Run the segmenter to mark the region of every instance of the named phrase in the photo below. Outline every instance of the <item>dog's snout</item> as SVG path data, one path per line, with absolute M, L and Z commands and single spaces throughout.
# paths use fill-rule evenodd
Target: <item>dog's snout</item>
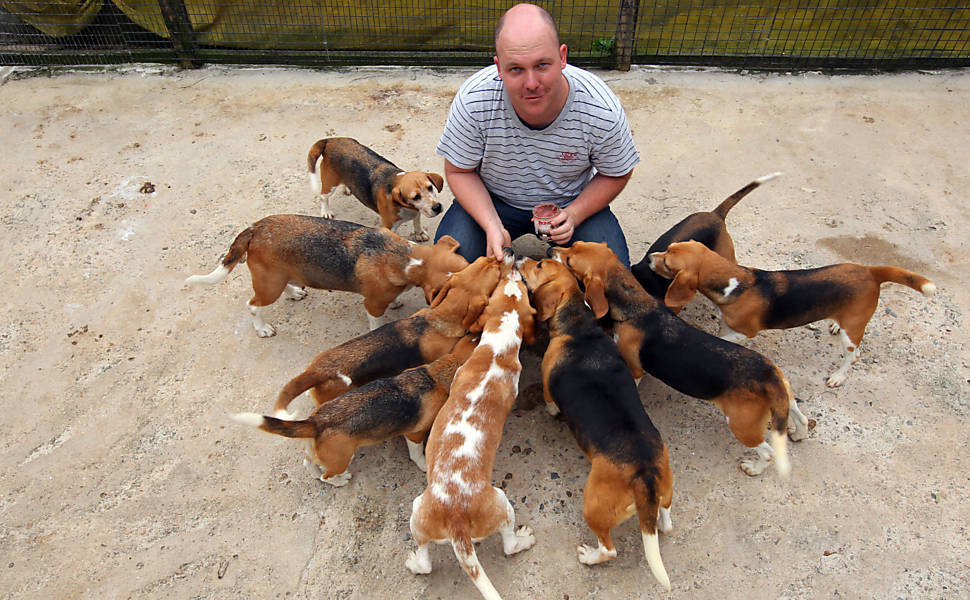
M 432 205 L 431 210 L 434 215 L 440 214 L 441 213 L 443 209 L 441 203 L 436 202 Z
M 555 258 L 555 253 L 556 247 L 554 246 L 549 246 L 546 252 L 546 257 L 549 258 Z

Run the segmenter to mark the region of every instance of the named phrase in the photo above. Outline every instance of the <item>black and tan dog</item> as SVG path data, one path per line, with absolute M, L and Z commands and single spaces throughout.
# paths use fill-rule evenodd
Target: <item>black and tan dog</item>
M 319 405 L 373 380 L 398 374 L 406 369 L 429 363 L 452 351 L 458 341 L 469 332 L 481 332 L 481 326 L 477 321 L 500 277 L 500 261 L 490 257 L 481 257 L 466 268 L 450 276 L 428 307 L 407 318 L 394 321 L 318 354 L 304 371 L 287 383 L 279 393 L 274 409 L 276 417 L 289 418 L 287 411 L 290 401 L 311 388 L 314 400 Z
M 846 357 L 839 368 L 828 377 L 827 386 L 836 387 L 845 382 L 848 370 L 858 359 L 859 347 L 867 324 L 877 308 L 881 283 L 892 282 L 907 286 L 927 296 L 932 296 L 936 290 L 935 284 L 913 272 L 893 266 L 868 266 L 846 263 L 812 269 L 777 271 L 765 271 L 732 264 L 697 242 L 684 242 L 671 245 L 665 252 L 651 254 L 649 258 L 652 270 L 673 280 L 665 296 L 667 306 L 683 306 L 698 290 L 719 307 L 726 331 L 722 330 L 722 338 L 734 341 L 755 336 L 760 330 L 793 328 L 826 318 L 835 320 L 830 332 L 840 333 Z
M 658 530 L 669 532 L 672 528 L 669 511 L 672 502 L 673 480 L 666 446 L 641 404 L 635 382 L 616 346 L 596 323 L 572 274 L 558 261 L 523 259 L 518 265 L 532 296 L 539 321 L 548 321 L 550 341 L 542 362 L 541 372 L 547 409 L 553 414 L 561 412 L 581 448 L 592 464 L 584 492 L 584 517 L 599 541 L 596 548 L 584 545 L 578 547 L 579 561 L 590 566 L 610 560 L 617 555 L 609 532 L 636 512 L 638 516 L 647 563 L 656 579 L 669 591 L 670 585 L 659 551 Z
M 671 243 L 690 240 L 696 240 L 732 262 L 736 262 L 735 251 L 732 238 L 727 231 L 725 220 L 729 211 L 744 197 L 762 184 L 777 177 L 782 174 L 777 172 L 756 179 L 729 196 L 712 211 L 693 213 L 675 225 L 654 241 L 641 261 L 631 267 L 632 272 L 647 292 L 657 298 L 663 298 L 671 281 L 659 275 L 649 267 L 649 254 L 666 250 Z
M 421 213 L 430 218 L 441 213 L 442 207 L 435 194 L 443 189 L 444 178 L 439 174 L 420 171 L 404 172 L 382 156 L 351 138 L 335 137 L 318 140 L 310 149 L 307 159 L 311 186 L 315 193 L 323 195 L 321 216 L 332 219 L 334 215 L 330 207 L 330 199 L 342 188 L 345 193 L 354 195 L 362 204 L 379 214 L 383 228 L 395 229 L 403 220 L 411 220 L 414 229 L 412 239 L 416 241 L 428 241 L 428 232 L 421 227 L 420 219 Z
M 237 236 L 218 267 L 208 275 L 194 275 L 185 280 L 190 284 L 221 282 L 239 262 L 247 261 L 255 294 L 248 303 L 257 335 L 263 337 L 275 336 L 275 328 L 263 320 L 264 309 L 283 295 L 298 301 L 306 296 L 305 287 L 354 292 L 362 294 L 372 330 L 379 324 L 378 319 L 401 293 L 412 286 L 421 286 L 429 303 L 449 275 L 467 266 L 467 261 L 457 253 L 459 243 L 449 236 L 444 236 L 431 247 L 411 243 L 385 228 L 372 228 L 353 223 L 300 215 L 273 215 L 256 222 Z
M 555 248 L 551 251 L 585 286 L 587 301 L 598 319 L 608 314 L 614 322 L 615 339 L 622 355 L 637 380 L 646 372 L 678 391 L 687 395 L 712 402 L 722 410 L 735 437 L 745 446 L 756 449 L 759 458 L 742 460 L 741 469 L 749 475 L 759 475 L 773 459 L 778 472 L 785 477 L 790 471 L 784 434 L 791 416 L 792 421 L 791 438 L 796 441 L 808 435 L 808 421 L 797 407 L 788 382 L 776 365 L 759 353 L 711 335 L 690 325 L 675 315 L 657 299 L 645 292 L 632 275 L 605 244 L 577 242 L 569 249 Z M 770 424 L 770 445 L 765 439 L 765 430 Z
M 455 372 L 475 347 L 475 343 L 469 335 L 455 346 L 454 351 L 429 364 L 406 370 L 399 375 L 370 382 L 318 407 L 313 413 L 303 420 L 285 420 L 253 413 L 242 413 L 230 416 L 234 420 L 281 436 L 306 439 L 304 463 L 314 477 L 335 486 L 345 485 L 351 477 L 348 467 L 357 447 L 377 444 L 397 436 L 403 436 L 407 443 L 410 457 L 422 472 L 426 470 L 423 442 L 448 394 Z

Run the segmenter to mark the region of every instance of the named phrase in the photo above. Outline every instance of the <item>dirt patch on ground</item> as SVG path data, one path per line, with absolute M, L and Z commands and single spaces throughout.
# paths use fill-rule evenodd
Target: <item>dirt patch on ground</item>
M 327 135 L 352 135 L 404 167 L 441 170 L 433 151 L 454 92 L 469 70 L 363 69 L 342 71 L 205 69 L 188 73 L 147 66 L 121 72 L 15 73 L 2 84 L 3 272 L 10 282 L 0 322 L 0 447 L 0 595 L 5 597 L 162 598 L 451 598 L 476 596 L 447 546 L 432 549 L 433 574 L 415 577 L 405 567 L 411 502 L 426 485 L 400 439 L 361 450 L 352 464 L 353 482 L 339 490 L 308 478 L 294 443 L 231 423 L 227 413 L 270 410 L 277 390 L 319 352 L 366 330 L 368 321 L 355 295 L 314 291 L 301 303 L 279 302 L 268 313 L 279 335 L 257 339 L 244 304 L 252 292 L 245 267 L 217 286 L 188 289 L 184 277 L 210 271 L 237 232 L 266 214 L 320 211 L 306 184 L 304 158 L 311 143 Z M 765 333 L 746 344 L 773 359 L 790 379 L 806 415 L 818 423 L 809 439 L 790 446 L 794 476 L 749 478 L 736 467 L 742 452 L 716 409 L 646 378 L 639 385 L 643 402 L 670 448 L 675 477 L 674 532 L 660 541 L 675 596 L 733 598 L 950 598 L 970 596 L 967 520 L 970 333 L 964 320 L 970 284 L 967 211 L 970 74 L 963 72 L 882 76 L 765 75 L 637 70 L 602 73 L 624 102 L 643 161 L 615 207 L 636 260 L 665 229 L 693 211 L 706 210 L 755 177 L 776 171 L 786 173 L 743 200 L 727 219 L 741 263 L 762 268 L 802 268 L 844 261 L 900 264 L 932 278 L 940 289 L 933 299 L 888 284 L 845 387 L 827 390 L 823 380 L 839 361 L 839 343 L 824 326 Z M 509 417 L 493 474 L 515 503 L 517 521 L 535 528 L 536 546 L 506 559 L 496 535 L 479 545 L 479 559 L 505 598 L 630 598 L 662 595 L 646 567 L 637 528 L 631 520 L 614 530 L 618 559 L 592 569 L 577 563 L 575 546 L 594 541 L 581 516 L 587 463 L 565 426 L 526 400 Z M 695 299 L 683 315 L 709 332 L 717 328 L 712 305 Z M 333 203 L 339 218 L 375 225 L 377 217 L 350 199 Z M 423 296 L 412 290 L 391 317 L 404 317 L 423 305 Z M 535 382 L 538 357 L 524 353 L 523 387 Z

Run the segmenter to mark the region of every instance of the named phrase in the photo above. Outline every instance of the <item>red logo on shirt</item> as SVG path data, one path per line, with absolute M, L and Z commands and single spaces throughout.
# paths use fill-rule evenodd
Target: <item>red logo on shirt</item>
M 566 162 L 571 161 L 577 158 L 579 152 L 564 152 L 559 153 L 558 157 L 561 162 Z

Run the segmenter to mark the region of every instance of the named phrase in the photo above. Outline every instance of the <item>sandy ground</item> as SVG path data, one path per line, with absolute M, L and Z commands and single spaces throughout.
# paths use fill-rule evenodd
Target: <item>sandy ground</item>
M 2 272 L 10 284 L 0 307 L 0 596 L 7 598 L 471 598 L 477 595 L 446 546 L 432 548 L 433 574 L 415 577 L 405 567 L 411 501 L 426 485 L 399 439 L 357 452 L 350 485 L 336 489 L 308 478 L 295 443 L 229 422 L 228 412 L 270 411 L 277 390 L 318 353 L 367 330 L 358 296 L 314 290 L 302 303 L 280 302 L 268 311 L 279 335 L 257 339 L 244 304 L 251 294 L 248 271 L 241 267 L 220 285 L 189 289 L 183 278 L 212 270 L 238 230 L 271 213 L 319 211 L 304 178 L 305 153 L 314 140 L 330 135 L 353 135 L 404 167 L 441 170 L 433 151 L 452 96 L 469 70 L 364 69 L 333 72 L 207 68 L 187 73 L 149 66 L 116 72 L 8 72 L 1 88 Z M 676 479 L 672 534 L 661 538 L 661 552 L 678 598 L 953 598 L 970 596 L 968 524 L 968 293 L 967 141 L 970 137 L 970 71 L 876 76 L 778 75 L 638 70 L 603 73 L 624 102 L 643 161 L 615 207 L 637 260 L 657 235 L 691 212 L 706 210 L 755 177 L 776 171 L 786 174 L 747 197 L 728 218 L 741 263 L 762 268 L 802 268 L 844 261 L 903 265 L 934 279 L 940 292 L 931 298 L 888 284 L 846 386 L 830 391 L 823 381 L 839 360 L 839 342 L 823 326 L 765 333 L 745 343 L 774 360 L 791 380 L 804 412 L 817 423 L 809 439 L 790 446 L 794 476 L 749 478 L 736 466 L 744 451 L 713 406 L 676 393 L 648 377 L 639 385 L 643 403 L 668 443 Z M 582 491 L 588 466 L 563 423 L 523 401 L 508 420 L 493 474 L 514 501 L 518 522 L 536 529 L 533 549 L 506 559 L 497 535 L 479 544 L 479 558 L 504 598 L 624 598 L 664 596 L 647 569 L 634 520 L 614 530 L 618 559 L 592 569 L 577 563 L 575 546 L 594 541 L 582 518 Z M 683 316 L 700 327 L 715 331 L 714 310 L 706 300 L 695 300 Z M 339 217 L 372 225 L 377 217 L 349 198 L 334 204 Z M 424 297 L 412 289 L 395 319 L 421 308 Z M 535 382 L 538 358 L 524 353 L 523 386 Z

